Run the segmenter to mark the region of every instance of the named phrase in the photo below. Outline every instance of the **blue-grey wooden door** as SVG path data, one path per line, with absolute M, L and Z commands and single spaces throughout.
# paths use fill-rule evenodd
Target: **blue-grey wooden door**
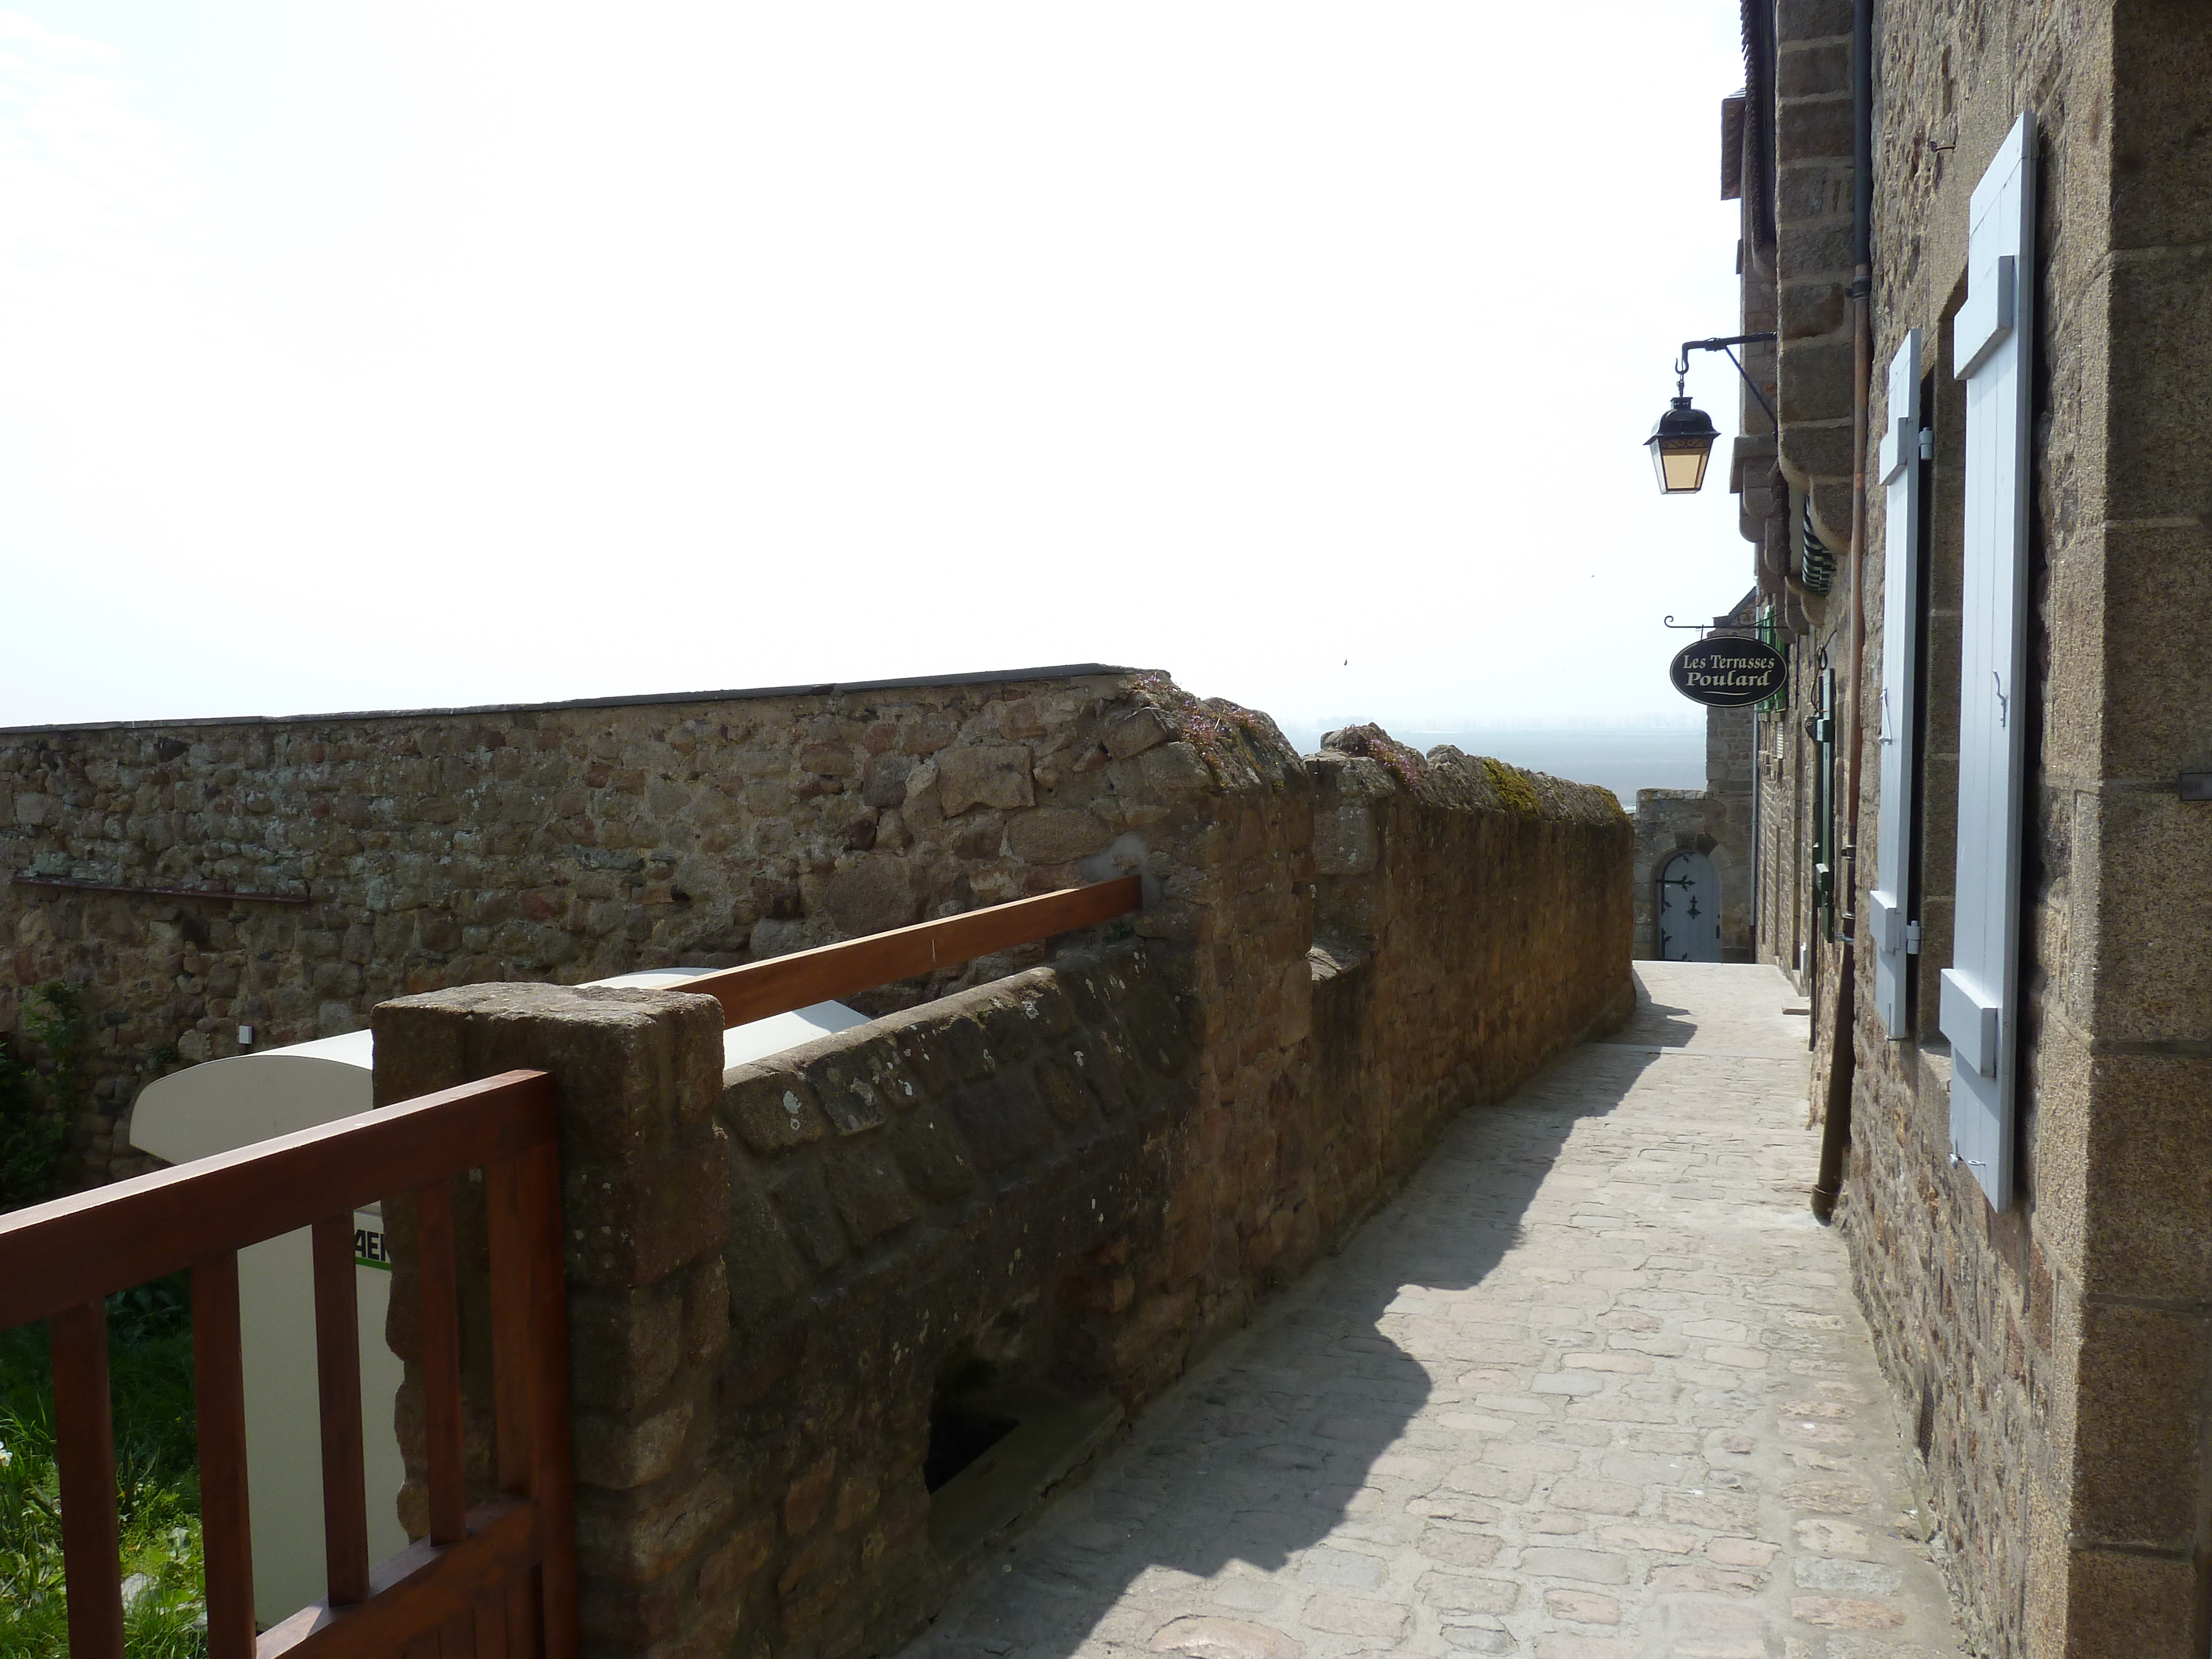
M 1657 956 L 1661 960 L 1718 963 L 1723 959 L 1720 939 L 1721 890 L 1718 874 L 1709 857 L 1703 853 L 1685 850 L 1671 855 L 1661 867 L 1657 878 Z

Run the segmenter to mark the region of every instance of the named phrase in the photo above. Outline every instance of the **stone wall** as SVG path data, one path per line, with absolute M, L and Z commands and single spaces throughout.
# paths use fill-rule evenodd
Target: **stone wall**
M 722 1379 L 712 1465 L 733 1473 L 727 1544 L 702 1563 L 701 1603 L 730 1594 L 776 1651 L 811 1654 L 881 1646 L 933 1612 L 965 1553 L 933 1519 L 927 1474 L 933 1435 L 951 1413 L 1022 1413 L 1025 1389 L 1043 1389 L 1073 1407 L 1103 1392 L 1129 1411 L 1182 1369 L 1209 1255 L 1188 1228 L 1170 1245 L 1170 1191 L 1197 1146 L 1197 1069 L 1189 1012 L 1134 942 L 995 982 L 730 1073 L 719 1116 L 731 1135 L 731 1355 Z
M 1723 961 L 1747 962 L 1756 959 L 1760 915 L 1755 893 L 1758 874 L 1753 849 L 1758 830 L 1754 797 L 1759 775 L 1755 753 L 1759 719 L 1750 708 L 1707 708 L 1705 786 L 1702 790 L 1639 790 L 1637 794 L 1634 866 L 1634 954 L 1638 960 L 1658 959 L 1657 883 L 1668 860 L 1679 850 L 1706 854 L 1720 882 L 1722 899 L 1720 936 Z M 1747 628 L 1756 620 L 1756 589 L 1730 612 L 1713 617 L 1714 627 Z
M 2203 90 L 2212 73 L 2212 15 L 2173 0 L 2004 8 L 1900 0 L 1877 9 L 1872 433 L 1886 424 L 1884 370 L 1908 327 L 1921 329 L 1934 456 L 1927 471 L 1926 720 L 1919 798 L 1921 949 L 1912 1031 L 1893 1042 L 1873 1018 L 1870 961 L 1858 960 L 1851 1152 L 1841 1207 L 1864 1305 L 1915 1441 L 1972 1644 L 1992 1655 L 2201 1655 L 2212 1635 L 2212 1417 L 2203 1392 L 2212 1367 L 2212 997 L 2199 944 L 2212 877 L 2201 819 L 2174 780 L 2212 763 L 2207 521 L 2201 467 L 2212 343 L 2203 313 L 2212 180 L 2202 152 Z M 2028 677 L 2017 701 L 2029 725 L 2016 1202 L 1999 1214 L 1948 1155 L 1949 1054 L 1936 1029 L 1937 975 L 1950 962 L 1955 812 L 1964 396 L 1951 374 L 1951 321 L 1966 294 L 1967 209 L 1974 182 L 2023 108 L 2039 118 Z M 1836 422 L 1832 267 L 1848 204 L 1847 135 L 1820 124 L 1844 111 L 1850 7 L 1840 0 L 1779 0 L 1779 246 L 1806 256 L 1747 277 L 1746 312 L 1780 318 L 1784 453 L 1818 473 L 1848 473 L 1849 461 L 1812 463 Z M 1808 985 L 1816 1005 L 1814 1099 L 1822 1099 L 1842 953 L 1817 931 L 1809 884 L 1817 751 L 1803 730 L 1819 655 L 1846 674 L 1843 586 L 1827 600 L 1780 592 L 1802 636 L 1789 724 L 1766 729 L 1762 750 L 1762 948 Z M 1879 708 L 1886 526 L 1876 487 L 1863 577 L 1869 632 L 1861 707 Z M 1877 867 L 1878 722 L 1863 732 L 1856 912 Z M 1824 534 L 1843 519 L 1815 483 Z
M 1422 757 L 1371 726 L 1331 734 L 1307 764 L 1315 779 L 1314 1080 L 1305 1118 L 1283 1156 L 1326 1173 L 1307 1182 L 1316 1212 L 1302 1231 L 1310 1242 L 1333 1238 L 1396 1187 L 1454 1113 L 1472 1103 L 1503 1099 L 1564 1046 L 1624 1021 L 1633 1009 L 1631 824 L 1610 792 L 1526 772 L 1443 746 Z
M 978 1542 L 1174 1378 L 1407 1177 L 1453 1111 L 1504 1094 L 1573 1041 L 1630 1011 L 1628 826 L 1610 795 L 1440 750 L 1425 759 L 1368 727 L 1301 763 L 1266 726 L 1218 708 L 1206 753 L 1214 781 L 1158 823 L 1168 866 L 1141 938 L 1095 945 L 724 1074 L 718 1097 L 696 1079 L 700 998 L 498 985 L 404 999 L 377 1011 L 380 1099 L 436 1085 L 475 1066 L 538 1063 L 556 1072 L 567 1122 L 579 1507 L 587 1639 L 600 1651 L 824 1655 L 882 1651 L 933 1610 Z M 932 1480 L 933 1453 L 968 1413 L 1019 1421 L 1006 1457 L 1029 1473 L 1007 1501 L 975 1474 Z M 639 1091 L 607 1081 L 586 1051 L 617 1027 L 674 1104 L 623 1116 L 657 1126 L 642 1146 L 605 1121 Z M 404 1292 L 411 1249 L 403 1207 L 391 1231 Z M 400 1416 L 420 1481 L 412 1380 Z M 403 1316 L 393 1344 L 414 1357 Z
M 1853 388 L 1851 320 L 1846 294 L 1852 278 L 1852 103 L 1850 66 L 1850 0 L 1781 0 L 1776 9 L 1776 166 L 1773 182 L 1777 234 L 1771 285 L 1765 291 L 1778 341 L 1779 465 L 1790 489 L 1777 493 L 1794 547 L 1801 544 L 1806 505 L 1817 537 L 1839 556 L 1849 544 L 1852 496 L 1851 415 Z
M 1937 902 L 1927 908 L 1917 1042 L 1894 1043 L 1863 1016 L 1846 1225 L 1883 1358 L 1913 1416 L 1972 1631 L 1994 1653 L 2200 1654 L 2210 1638 L 2212 1422 L 2203 1393 L 2212 1368 L 2212 1139 L 2202 1108 L 2212 1093 L 2212 1000 L 2192 933 L 2212 885 L 2200 820 L 2173 789 L 2177 774 L 2205 763 L 2203 648 L 2212 633 L 2193 597 L 2211 562 L 2201 483 L 2184 482 L 2209 434 L 2200 403 L 2176 404 L 2177 389 L 2212 378 L 2203 231 L 2212 182 L 2198 152 L 2212 24 L 2201 7 L 2125 3 L 2004 13 L 1971 27 L 1954 9 L 1923 3 L 1893 8 L 1882 29 L 1875 362 L 1918 325 L 1934 358 L 1933 664 L 1955 649 L 1954 521 L 1960 392 L 1949 372 L 1949 322 L 1964 293 L 1966 198 L 2020 108 L 2039 117 L 2033 600 L 2029 632 L 2030 766 L 2017 1202 L 2001 1215 L 1947 1158 L 1948 1057 L 1935 1029 L 1933 982 L 1948 958 L 1956 667 L 1931 690 L 1929 808 L 1923 816 Z
M 1206 863 L 1226 848 L 1191 837 L 1205 817 L 1181 808 L 1212 787 L 1245 727 L 1261 732 L 1266 764 L 1291 774 L 1297 762 L 1263 717 L 1199 704 L 1160 675 L 1079 668 L 929 681 L 457 711 L 0 731 L 0 875 L 92 885 L 0 884 L 0 1031 L 21 1044 L 21 996 L 50 979 L 81 983 L 95 1038 L 68 1185 L 137 1172 L 126 1115 L 139 1086 L 167 1067 L 235 1053 L 241 1025 L 264 1048 L 359 1028 L 382 999 L 474 981 L 592 980 L 643 967 L 726 965 L 1139 869 L 1155 901 L 1144 923 L 1194 948 L 1194 973 L 1236 977 L 1237 939 L 1199 940 L 1188 896 L 1207 890 Z M 998 959 L 879 994 L 870 1012 L 1002 974 L 1018 963 Z M 1296 877 L 1243 896 L 1240 926 L 1297 927 Z M 154 889 L 212 890 L 217 897 L 181 897 Z

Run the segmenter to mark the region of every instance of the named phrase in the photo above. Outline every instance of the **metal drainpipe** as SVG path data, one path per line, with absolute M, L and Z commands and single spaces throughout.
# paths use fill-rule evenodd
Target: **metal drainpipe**
M 1866 462 L 1871 362 L 1872 0 L 1853 0 L 1854 272 L 1851 290 L 1854 355 L 1852 421 L 1853 483 L 1848 568 L 1848 717 L 1840 881 L 1844 928 L 1830 1036 L 1831 1063 L 1818 1176 L 1810 1198 L 1813 1214 L 1824 1224 L 1831 1219 L 1841 1189 L 1850 1135 L 1855 1064 L 1856 840 L 1860 787 L 1862 682 L 1864 637 L 1863 596 L 1866 532 Z

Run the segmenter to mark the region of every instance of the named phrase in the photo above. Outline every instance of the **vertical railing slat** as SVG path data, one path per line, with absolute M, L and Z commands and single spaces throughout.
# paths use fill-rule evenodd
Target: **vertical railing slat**
M 50 1318 L 67 1598 L 67 1620 L 70 1659 L 123 1659 L 124 1637 L 117 1490 L 104 1300 L 95 1299 L 53 1314 Z
M 191 1279 L 193 1357 L 209 1659 L 254 1659 L 256 1640 L 246 1462 L 238 1258 L 234 1251 L 194 1267 Z
M 508 1659 L 504 1589 L 491 1590 L 478 1597 L 474 1607 L 474 1652 L 477 1659 Z
M 453 1215 L 451 1182 L 441 1179 L 422 1187 L 416 1196 L 430 1540 L 436 1545 L 453 1545 L 465 1537 L 465 1448 Z
M 510 1659 L 541 1659 L 545 1650 L 541 1644 L 542 1622 L 540 1613 L 541 1572 L 533 1566 L 510 1577 L 507 1605 L 506 1627 Z
M 473 1659 L 476 1652 L 476 1619 L 473 1608 L 448 1618 L 437 1632 L 437 1659 Z
M 531 1292 L 531 1244 L 526 1232 L 521 1173 L 512 1159 L 485 1169 L 497 1479 L 500 1490 L 520 1498 L 534 1495 L 529 1353 Z
M 313 1224 L 312 1240 L 328 1599 L 332 1607 L 359 1604 L 368 1594 L 368 1563 L 362 1417 L 362 1393 L 353 1218 L 349 1212 Z
M 532 1377 L 533 1461 L 541 1548 L 542 1644 L 546 1659 L 575 1659 L 580 1646 L 579 1597 L 574 1526 L 572 1449 L 558 1145 L 549 1140 L 526 1151 L 514 1161 L 520 1167 L 525 1239 L 532 1267 L 530 1353 Z

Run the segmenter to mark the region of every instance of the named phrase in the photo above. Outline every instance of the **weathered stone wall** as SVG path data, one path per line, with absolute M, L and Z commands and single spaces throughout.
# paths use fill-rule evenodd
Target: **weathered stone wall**
M 1315 809 L 1314 1087 L 1282 1156 L 1320 1172 L 1307 1182 L 1315 1213 L 1305 1237 L 1326 1241 L 1393 1191 L 1454 1113 L 1471 1103 L 1504 1098 L 1566 1045 L 1624 1021 L 1633 1009 L 1632 825 L 1610 792 L 1526 772 L 1443 746 L 1422 757 L 1370 726 L 1331 734 L 1307 763 L 1318 784 Z
M 729 1073 L 719 1117 L 732 1137 L 729 1263 L 732 1340 L 708 1463 L 729 1478 L 729 1504 L 691 1581 L 664 1576 L 665 1611 L 646 1593 L 652 1623 L 729 1601 L 733 1621 L 787 1654 L 840 1653 L 885 1644 L 934 1610 L 955 1568 L 933 1540 L 925 1471 L 934 1406 L 946 1389 L 1041 1382 L 1075 1397 L 1111 1390 L 1129 1410 L 1182 1368 L 1207 1255 L 1170 1246 L 1170 1195 L 1199 1138 L 1194 1004 L 1178 999 L 1134 941 L 966 992 Z M 639 1599 L 623 1595 L 599 1608 L 609 1637 L 641 1613 Z
M 2183 482 L 2209 433 L 2201 408 L 2175 396 L 2212 374 L 2203 226 L 2212 183 L 2197 149 L 2212 54 L 2212 20 L 2199 7 L 2126 3 L 2006 12 L 1976 26 L 1933 3 L 1894 7 L 1883 27 L 1876 363 L 1916 325 L 1934 349 L 1938 489 L 1960 445 L 1948 325 L 1964 291 L 1967 197 L 1988 156 L 2021 107 L 2039 114 L 2038 316 L 2029 765 L 2018 1202 L 2001 1216 L 1947 1159 L 1948 1059 L 1935 1030 L 1933 981 L 1948 958 L 1948 902 L 1929 907 L 1916 1042 L 1893 1043 L 1863 1018 L 1848 1226 L 1885 1362 L 1918 1420 L 1928 1470 L 1974 1632 L 1995 1653 L 2197 1654 L 2205 1646 L 2211 1535 L 2205 1378 L 2212 1374 L 2212 1135 L 2204 1121 L 2212 1008 L 2192 925 L 2212 888 L 2200 824 L 2172 780 L 2204 760 L 2203 652 L 2212 628 L 2172 587 L 2212 568 L 2201 483 Z M 1956 673 L 1930 697 L 1936 753 L 1926 840 L 1951 838 Z M 1937 660 L 1953 640 L 1950 500 L 1939 494 L 1932 514 Z
M 1754 921 L 1757 959 L 1779 967 L 1800 991 L 1808 989 L 1808 937 L 1813 920 L 1809 890 L 1810 769 L 1818 751 L 1804 740 L 1801 726 L 1810 714 L 1812 672 L 1804 653 L 1792 663 L 1785 700 L 1779 709 L 1758 718 L 1754 726 L 1758 876 Z
M 945 1588 L 921 1469 L 948 1364 L 977 1365 L 1139 1408 L 1407 1176 L 1451 1111 L 1507 1092 L 1553 1053 L 1629 1009 L 1630 827 L 1610 795 L 1443 750 L 1425 759 L 1367 727 L 1303 762 L 1264 715 L 1188 697 L 1162 676 L 1105 670 L 635 703 L 0 735 L 12 871 L 134 891 L 12 884 L 4 898 L 9 993 L 52 976 L 79 980 L 102 1026 L 98 1115 L 86 1127 L 87 1176 L 118 1168 L 129 1095 L 163 1041 L 188 1060 L 229 1051 L 243 1022 L 268 1046 L 375 1020 L 379 1098 L 389 1101 L 515 1064 L 552 1070 L 562 1096 L 579 1512 L 589 1639 L 606 1650 L 849 1652 L 912 1626 Z M 1042 945 L 858 998 L 877 1021 L 714 1082 L 714 1005 L 698 998 L 511 981 L 599 978 L 644 965 L 720 966 L 1132 870 L 1146 878 L 1144 912 L 1048 952 Z M 408 1204 L 394 1200 L 395 1348 L 411 1363 Z M 471 1448 L 487 1479 L 489 1379 L 471 1346 Z M 169 885 L 307 896 L 303 906 L 149 895 Z M 419 1465 L 419 1396 L 410 1378 L 398 1414 Z
M 1103 1395 L 1133 1413 L 1408 1176 L 1453 1111 L 1506 1093 L 1566 1045 L 1630 1012 L 1628 824 L 1608 794 L 1443 750 L 1424 759 L 1367 727 L 1302 764 L 1266 725 L 1221 706 L 1182 712 L 1215 781 L 1159 822 L 1169 867 L 1143 938 L 1093 946 L 724 1073 L 718 1097 L 698 1078 L 714 1005 L 679 994 L 489 985 L 386 1003 L 377 1011 L 379 1098 L 392 1099 L 499 1066 L 543 1065 L 556 1073 L 563 1110 L 586 1637 L 600 1651 L 823 1655 L 882 1650 L 933 1610 L 961 1567 L 926 1477 L 935 1413 L 963 1389 L 1042 1384 L 1064 1401 Z M 421 1428 L 411 1375 L 400 1420 L 419 1486 Z M 404 1310 L 412 1243 L 403 1203 L 392 1228 Z M 417 1344 L 403 1310 L 393 1346 L 411 1361 Z
M 2212 65 L 2212 14 L 2170 0 L 2007 8 L 1899 0 L 1877 9 L 1872 433 L 1886 427 L 1884 368 L 1909 327 L 1921 329 L 1934 459 L 1927 471 L 1926 732 L 1922 759 L 1916 1030 L 1893 1042 L 1873 1018 L 1870 960 L 1859 958 L 1852 1150 L 1841 1209 L 1871 1325 L 1916 1438 L 1972 1642 L 1991 1654 L 2201 1655 L 2212 1633 L 2212 1513 L 2203 1502 L 2212 1458 L 2203 1380 L 2212 1373 L 2211 999 L 2200 944 L 2212 877 L 2200 815 L 2174 788 L 2178 775 L 2206 767 L 2212 608 L 2199 602 L 2212 562 L 2198 455 L 2211 435 L 2197 389 L 2212 379 L 2204 224 L 2212 190 L 2200 137 Z M 1938 974 L 1950 961 L 1957 787 L 1958 635 L 1964 396 L 1951 374 L 1951 320 L 1965 295 L 1968 199 L 1990 155 L 2022 108 L 2039 118 L 2028 684 L 2017 701 L 2029 723 L 2017 1201 L 2001 1215 L 1948 1156 L 1949 1055 L 1936 1027 Z M 1787 965 L 1796 941 L 1825 1032 L 1841 955 L 1814 932 L 1808 880 L 1816 751 L 1802 729 L 1817 654 L 1845 672 L 1842 586 L 1825 605 L 1807 599 L 1791 720 L 1762 758 L 1763 949 Z M 1784 416 L 1825 442 L 1832 296 L 1807 262 L 1794 279 L 1784 259 L 1779 293 Z M 1816 251 L 1844 233 L 1848 143 L 1784 125 L 1781 239 Z M 1840 0 L 1779 0 L 1784 117 L 1795 73 L 1840 116 L 1850 8 Z M 1869 625 L 1861 708 L 1879 708 L 1886 530 L 1878 488 L 1871 504 L 1863 593 Z M 1867 720 L 1855 909 L 1877 871 L 1878 722 Z M 1815 1052 L 1814 1099 L 1832 1062 L 1825 1041 Z M 1774 301 L 1753 274 L 1746 307 Z M 1785 429 L 1784 457 L 1814 453 Z M 1842 526 L 1816 487 L 1824 529 Z
M 1724 878 L 1722 937 L 1724 961 L 1747 962 L 1755 959 L 1755 871 L 1752 853 L 1754 842 L 1754 747 L 1756 717 L 1750 708 L 1717 708 L 1707 711 L 1706 793 L 1708 803 L 1707 830 L 1729 860 Z
M 1850 0 L 1780 0 L 1776 11 L 1776 245 L 1771 285 L 1765 290 L 1778 341 L 1779 463 L 1797 506 L 1788 507 L 1790 535 L 1802 536 L 1802 504 L 1809 502 L 1814 532 L 1838 556 L 1848 544 L 1851 513 L 1852 337 L 1847 293 L 1852 275 L 1852 134 L 1850 57 Z
M 167 1066 L 235 1053 L 241 1024 L 264 1048 L 362 1027 L 379 1000 L 452 985 L 501 981 L 589 981 L 643 967 L 726 965 L 1139 869 L 1157 900 L 1144 924 L 1199 948 L 1192 972 L 1236 976 L 1237 940 L 1201 941 L 1186 894 L 1206 889 L 1206 863 L 1227 848 L 1191 838 L 1202 818 L 1182 809 L 1217 783 L 1225 738 L 1265 728 L 1267 763 L 1287 775 L 1297 763 L 1263 717 L 1202 707 L 1159 675 L 1088 670 L 866 686 L 466 711 L 97 726 L 0 732 L 0 874 L 125 887 L 212 889 L 308 899 L 305 904 L 9 884 L 0 889 L 0 1032 L 19 1032 L 21 993 L 53 978 L 82 983 L 95 1037 L 71 1184 L 137 1172 L 126 1116 L 138 1087 Z M 870 1011 L 915 1001 L 1019 965 L 998 959 L 881 994 Z M 1242 925 L 1297 925 L 1288 879 L 1244 898 Z

